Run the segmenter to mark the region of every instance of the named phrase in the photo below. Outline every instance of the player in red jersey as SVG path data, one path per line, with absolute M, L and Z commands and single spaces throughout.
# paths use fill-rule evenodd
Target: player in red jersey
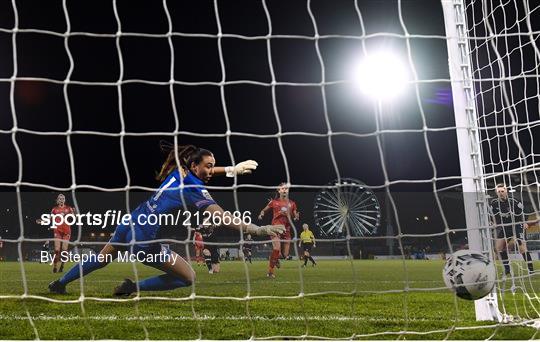
M 196 261 L 198 265 L 204 265 L 204 259 L 202 253 L 203 255 L 204 245 L 203 238 L 200 232 L 195 232 L 194 235 L 195 255 Z
M 63 272 L 64 262 L 61 262 L 59 268 L 57 267 L 60 260 L 60 255 L 62 251 L 67 251 L 71 235 L 71 226 L 65 223 L 57 225 L 54 229 L 54 246 L 53 269 L 53 273 Z M 51 215 L 61 215 L 65 216 L 69 214 L 73 214 L 75 213 L 74 209 L 65 203 L 65 197 L 63 194 L 59 194 L 56 199 L 56 206 L 52 208 Z M 35 221 L 39 224 L 42 224 L 41 220 Z
M 262 209 L 258 218 L 262 220 L 266 212 L 271 209 L 273 210 L 272 224 L 281 224 L 285 226 L 285 232 L 278 236 L 271 236 L 273 249 L 269 259 L 269 267 L 267 276 L 273 278 L 275 277 L 274 272 L 275 267 L 280 267 L 279 262 L 281 251 L 281 245 L 283 242 L 283 256 L 288 259 L 291 239 L 291 219 L 298 220 L 299 218 L 299 213 L 295 202 L 289 199 L 289 186 L 285 183 L 281 183 L 277 190 L 277 196 L 273 199 Z

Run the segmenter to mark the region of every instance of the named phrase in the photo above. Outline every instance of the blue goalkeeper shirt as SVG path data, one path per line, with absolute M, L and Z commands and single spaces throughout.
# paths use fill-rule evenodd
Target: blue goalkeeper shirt
M 184 210 L 195 211 L 202 210 L 211 205 L 216 203 L 212 198 L 205 186 L 203 181 L 190 172 L 184 173 L 183 169 L 181 177 L 180 172 L 177 168 L 162 183 L 157 191 L 146 201 L 140 204 L 131 214 L 136 242 L 156 239 L 158 233 L 160 228 L 159 220 L 151 220 L 156 222 L 147 223 L 149 216 L 154 215 L 159 219 L 159 215 Z M 117 228 L 110 242 L 118 242 L 127 243 L 131 241 L 132 235 L 132 230 L 130 224 L 124 225 L 120 224 Z M 140 247 L 148 246 L 148 244 L 136 243 Z M 180 188 L 183 182 L 184 188 Z

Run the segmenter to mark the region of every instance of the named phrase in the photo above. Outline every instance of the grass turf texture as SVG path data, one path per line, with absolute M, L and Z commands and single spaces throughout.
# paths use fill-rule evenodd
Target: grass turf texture
M 394 260 L 380 261 L 322 261 L 315 267 L 299 268 L 300 261 L 283 261 L 275 279 L 266 279 L 266 262 L 257 261 L 247 267 L 250 280 L 250 296 L 299 296 L 303 282 L 304 296 L 290 299 L 264 298 L 246 300 L 199 298 L 189 298 L 192 288 L 186 288 L 162 292 L 145 292 L 142 296 L 167 297 L 167 300 L 142 299 L 138 301 L 102 302 L 87 298 L 83 303 L 55 303 L 33 298 L 1 298 L 6 295 L 23 295 L 23 290 L 20 264 L 0 261 L 0 339 L 36 339 L 33 323 L 40 339 L 145 339 L 239 339 L 307 335 L 311 337 L 347 338 L 356 334 L 358 338 L 381 339 L 397 339 L 400 331 L 408 331 L 402 338 L 417 339 L 485 339 L 494 334 L 493 339 L 525 339 L 538 338 L 536 329 L 523 326 L 498 326 L 491 322 L 476 322 L 474 318 L 474 302 L 457 299 L 445 287 L 441 277 L 443 261 L 407 261 L 405 273 L 403 262 Z M 193 266 L 197 273 L 195 288 L 197 296 L 233 297 L 242 298 L 249 294 L 245 266 L 242 262 L 234 261 L 221 263 L 222 273 L 209 275 L 205 267 Z M 85 297 L 112 299 L 112 289 L 125 277 L 134 278 L 133 265 L 114 263 L 85 277 L 84 288 Z M 47 264 L 24 263 L 29 294 L 62 300 L 77 300 L 81 294 L 78 280 L 68 285 L 68 295 L 53 295 L 48 293 L 47 284 L 58 277 Z M 540 311 L 540 302 L 538 298 L 527 299 L 523 291 L 533 294 L 540 289 L 540 274 L 530 279 L 516 280 L 518 287 L 515 295 L 505 291 L 504 302 L 508 313 L 522 318 L 537 317 L 536 309 Z M 152 268 L 137 263 L 137 270 L 140 278 L 160 273 Z M 454 327 L 470 327 L 483 326 L 479 328 L 449 331 Z M 409 282 L 409 291 L 404 292 L 406 276 Z M 28 320 L 27 311 L 33 321 Z M 369 335 L 384 332 L 388 334 Z

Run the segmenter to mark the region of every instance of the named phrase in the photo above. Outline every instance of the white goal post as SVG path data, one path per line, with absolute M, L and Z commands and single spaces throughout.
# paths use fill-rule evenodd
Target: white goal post
M 474 92 L 474 87 L 472 83 L 472 68 L 470 60 L 470 49 L 467 34 L 464 4 L 462 0 L 442 0 L 446 31 L 449 67 L 451 82 L 459 155 L 466 223 L 468 228 L 467 235 L 470 248 L 484 253 L 494 260 L 490 241 L 488 237 L 489 231 L 488 227 L 489 223 L 485 185 L 483 175 L 483 161 L 480 144 L 479 129 L 476 120 L 477 116 Z M 481 299 L 475 301 L 476 320 L 493 320 L 502 321 L 502 316 L 498 309 L 496 290 L 494 287 L 491 294 Z

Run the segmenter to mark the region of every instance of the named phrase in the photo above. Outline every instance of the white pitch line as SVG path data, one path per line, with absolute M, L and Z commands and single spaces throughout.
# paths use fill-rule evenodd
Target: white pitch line
M 162 320 L 171 321 L 195 321 L 199 320 L 218 321 L 222 320 L 229 321 L 245 321 L 249 320 L 266 321 L 305 321 L 304 315 L 292 316 L 260 316 L 256 315 L 252 316 L 230 316 L 198 315 L 197 317 L 189 316 L 123 316 L 114 315 L 94 316 L 81 317 L 83 316 L 47 315 L 36 315 L 31 316 L 32 320 L 41 320 L 45 321 L 52 320 L 62 320 L 66 321 L 73 320 L 83 320 L 85 319 L 99 321 L 158 321 Z M 330 315 L 324 316 L 308 316 L 307 321 L 354 321 L 377 322 L 431 322 L 436 319 L 416 318 L 409 319 L 399 318 L 369 317 L 357 317 Z M 0 320 L 28 320 L 28 316 L 14 315 L 0 315 Z
M 318 281 L 314 282 L 308 281 L 309 286 L 318 285 L 331 285 L 340 284 L 344 285 L 359 284 L 398 284 L 405 285 L 404 281 L 371 280 L 360 280 L 355 282 L 349 281 Z M 211 281 L 203 280 L 201 281 L 196 281 L 196 286 L 213 285 L 245 285 L 246 281 Z M 444 288 L 443 282 L 438 280 L 409 280 L 408 284 L 439 284 L 434 288 Z M 117 284 L 121 283 L 121 279 L 116 280 L 84 280 L 84 284 L 106 283 Z M 40 279 L 27 279 L 26 283 L 40 283 L 47 284 L 52 280 L 48 279 L 38 280 Z M 286 281 L 272 280 L 272 284 L 300 284 L 300 281 Z M 22 283 L 20 279 L 7 279 L 3 280 L 0 280 L 0 284 L 5 283 Z M 251 284 L 265 284 L 269 282 L 268 279 L 262 279 L 258 280 L 250 280 Z M 540 283 L 540 279 L 536 280 L 531 280 L 531 283 L 535 285 Z M 425 287 L 427 289 L 432 289 L 435 287 Z M 403 289 L 402 287 L 392 288 L 395 289 Z M 423 289 L 423 287 L 418 287 L 414 289 Z
M 370 283 L 384 283 L 393 284 L 401 282 L 405 284 L 405 281 L 369 280 L 360 280 L 355 282 L 351 281 L 319 281 L 309 282 L 309 284 L 347 284 Z M 200 285 L 203 284 L 246 284 L 246 281 L 210 281 L 202 280 L 202 281 L 195 282 Z M 84 280 L 84 283 L 119 283 L 123 280 L 121 279 L 117 280 Z M 442 281 L 434 280 L 411 280 L 407 283 L 438 283 L 442 284 Z M 273 283 L 288 284 L 299 284 L 299 281 L 280 281 L 275 279 L 270 281 Z M 47 283 L 51 281 L 51 279 L 27 279 L 27 282 L 45 282 Z M 2 283 L 13 282 L 20 283 L 22 280 L 10 279 L 0 280 L 0 284 Z M 255 280 L 251 280 L 251 283 L 268 283 L 270 280 L 266 279 Z

